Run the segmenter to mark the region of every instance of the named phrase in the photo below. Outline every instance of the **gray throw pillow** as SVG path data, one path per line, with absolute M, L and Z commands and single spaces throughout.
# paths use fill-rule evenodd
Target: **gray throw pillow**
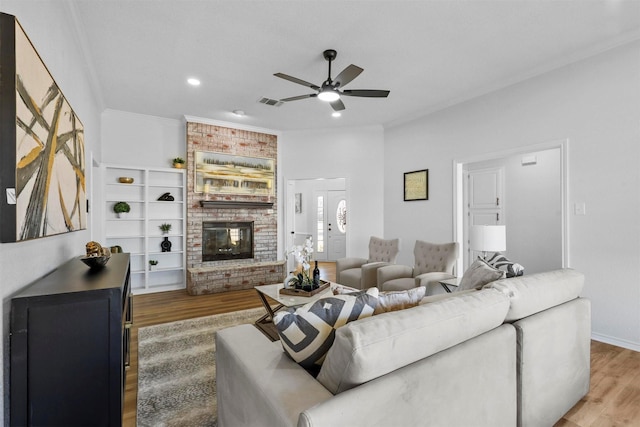
M 482 258 L 478 257 L 465 272 L 456 291 L 461 291 L 471 289 L 480 289 L 486 284 L 504 277 L 504 272 L 494 268 L 485 262 Z

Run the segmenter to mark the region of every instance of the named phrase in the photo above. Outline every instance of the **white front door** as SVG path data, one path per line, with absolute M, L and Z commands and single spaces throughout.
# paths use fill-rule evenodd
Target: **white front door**
M 346 257 L 347 216 L 346 191 L 328 191 L 327 234 L 327 261 L 334 261 Z
M 465 246 L 464 250 L 465 256 L 465 270 L 480 253 L 471 250 L 469 246 L 469 237 L 471 225 L 496 225 L 505 223 L 503 204 L 503 187 L 504 167 L 470 170 L 467 175 L 467 193 L 466 191 L 467 202 L 465 205 L 467 209 L 467 223 L 465 226 Z

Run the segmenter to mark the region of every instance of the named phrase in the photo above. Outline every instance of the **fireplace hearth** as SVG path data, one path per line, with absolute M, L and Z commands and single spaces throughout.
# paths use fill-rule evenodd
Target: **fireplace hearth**
M 202 258 L 203 261 L 216 261 L 227 260 L 250 259 L 254 257 L 253 249 L 254 250 L 253 234 L 254 222 L 227 222 L 203 221 Z

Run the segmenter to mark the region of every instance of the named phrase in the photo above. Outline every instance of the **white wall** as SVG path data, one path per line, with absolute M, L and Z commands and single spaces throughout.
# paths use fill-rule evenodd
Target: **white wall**
M 522 166 L 522 156 L 513 156 L 507 159 L 505 166 L 505 196 L 506 224 L 508 239 L 507 253 L 513 261 L 521 263 L 528 274 L 562 268 L 562 222 L 561 213 L 562 201 L 560 148 L 533 153 L 537 160 L 537 164 Z
M 99 95 L 93 92 L 93 87 L 86 69 L 86 61 L 75 33 L 70 12 L 65 3 L 44 2 L 8 1 L 3 0 L 0 4 L 0 11 L 16 16 L 33 44 L 72 107 L 84 125 L 85 133 L 86 169 L 88 195 L 90 199 L 92 180 L 90 162 L 91 154 L 100 153 L 100 114 Z M 8 423 L 8 387 L 9 372 L 8 333 L 9 327 L 10 297 L 20 289 L 51 271 L 70 258 L 84 254 L 86 242 L 91 241 L 89 229 L 66 234 L 16 243 L 0 244 L 0 276 L 2 280 L 3 313 L 1 320 L 3 333 L 3 380 L 0 384 L 3 388 L 4 404 L 0 411 L 0 419 Z M 88 220 L 91 227 L 93 220 L 89 214 Z
M 453 191 L 452 160 L 569 138 L 569 203 L 585 202 L 586 216 L 571 215 L 569 223 L 570 266 L 586 274 L 586 283 L 583 295 L 592 300 L 594 338 L 640 351 L 640 181 L 638 163 L 640 159 L 640 139 L 638 128 L 640 111 L 640 42 L 635 42 L 484 96 L 385 131 L 385 205 L 384 228 L 387 235 L 399 235 L 408 245 L 417 234 L 435 241 L 452 239 Z M 402 202 L 402 172 L 430 168 L 430 200 L 423 202 Z M 410 251 L 405 250 L 400 261 L 411 263 Z
M 179 157 L 186 159 L 186 122 L 179 120 L 175 120 L 115 110 L 107 109 L 102 113 L 102 140 L 104 141 L 102 151 L 102 162 L 107 163 L 132 166 L 157 167 L 172 167 L 172 158 Z
M 384 164 L 383 131 L 381 127 L 368 127 L 318 131 L 293 131 L 283 132 L 279 141 L 279 150 L 281 154 L 279 175 L 284 177 L 284 181 L 295 179 L 334 178 L 345 178 L 348 205 L 348 220 L 349 228 L 347 246 L 347 256 L 366 256 L 368 252 L 368 243 L 371 235 L 386 237 L 383 225 L 383 168 Z

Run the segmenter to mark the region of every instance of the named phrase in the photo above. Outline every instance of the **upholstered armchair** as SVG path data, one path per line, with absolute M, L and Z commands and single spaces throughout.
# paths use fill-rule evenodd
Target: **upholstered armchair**
M 359 289 L 365 289 L 377 286 L 377 271 L 380 267 L 394 264 L 400 249 L 400 243 L 399 239 L 395 239 L 387 240 L 371 236 L 369 244 L 369 257 L 365 259 L 352 257 L 339 259 L 336 263 L 336 282 L 343 285 Z
M 425 286 L 427 295 L 437 293 L 439 281 L 454 278 L 453 270 L 458 253 L 458 242 L 438 244 L 417 240 L 414 248 L 415 266 L 411 267 L 402 265 L 390 265 L 377 269 L 377 284 L 380 290 L 388 291 L 405 290 L 420 286 Z

